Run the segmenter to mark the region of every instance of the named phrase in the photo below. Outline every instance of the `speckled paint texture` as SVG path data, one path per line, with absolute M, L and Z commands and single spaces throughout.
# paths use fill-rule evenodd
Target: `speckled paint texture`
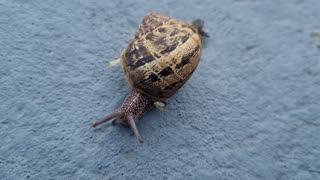
M 320 30 L 320 0 L 302 0 L 281 1 L 229 0 L 213 1 L 209 0 L 165 1 L 142 1 L 72 0 L 64 1 L 0 0 L 0 179 L 6 180 L 21 179 L 125 179 L 215 179 L 311 180 L 320 179 L 320 40 L 316 35 Z M 118 108 L 131 90 L 120 67 L 108 68 L 108 62 L 117 58 L 133 37 L 134 32 L 146 13 L 152 11 L 162 12 L 172 17 L 187 21 L 202 17 L 211 37 L 205 40 L 201 62 L 190 80 L 178 93 L 168 100 L 167 108 L 171 112 L 164 112 L 154 109 L 148 112 L 139 122 L 138 127 L 145 141 L 143 145 L 139 144 L 129 128 L 105 124 L 96 129 L 90 127 L 94 121 Z

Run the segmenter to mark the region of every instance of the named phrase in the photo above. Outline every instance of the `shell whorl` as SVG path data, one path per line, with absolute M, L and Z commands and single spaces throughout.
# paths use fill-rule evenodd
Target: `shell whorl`
M 176 93 L 186 82 L 190 77 L 197 66 L 199 62 L 201 54 L 202 44 L 200 35 L 193 26 L 184 22 L 156 13 L 151 13 L 145 17 L 140 26 L 136 31 L 135 38 L 129 45 L 122 55 L 122 64 L 126 74 L 126 77 L 130 84 L 138 91 L 150 97 L 155 100 L 164 100 Z

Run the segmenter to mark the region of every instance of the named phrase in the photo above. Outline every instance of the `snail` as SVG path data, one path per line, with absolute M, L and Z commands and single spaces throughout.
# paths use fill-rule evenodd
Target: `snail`
M 208 35 L 203 29 L 204 22 L 199 19 L 194 20 L 191 24 L 175 19 L 159 13 L 149 13 L 144 18 L 135 33 L 135 37 L 128 46 L 122 53 L 119 59 L 111 64 L 121 63 L 123 69 L 127 80 L 133 88 L 132 93 L 126 98 L 121 106 L 118 110 L 99 120 L 92 125 L 94 127 L 113 119 L 112 124 L 114 125 L 118 122 L 130 127 L 140 143 L 145 142 L 137 129 L 136 124 L 143 114 L 154 106 L 165 111 L 165 100 L 175 94 L 189 79 L 195 70 L 200 60 L 202 49 L 202 37 L 208 37 Z

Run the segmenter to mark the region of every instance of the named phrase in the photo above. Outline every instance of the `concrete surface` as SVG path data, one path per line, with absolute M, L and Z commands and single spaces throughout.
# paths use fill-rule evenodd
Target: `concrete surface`
M 312 33 L 320 31 L 320 0 L 302 1 L 298 0 L 286 1 L 223 0 L 219 1 L 203 0 L 179 2 L 175 1 L 105 1 L 101 0 L 87 1 L 64 1 L 0 0 L 0 138 L 0 179 L 184 179 L 298 179 L 320 179 L 320 47 Z M 106 124 L 95 130 L 90 125 L 97 119 L 115 110 L 131 90 L 124 78 L 121 67 L 109 69 L 106 63 L 116 58 L 127 45 L 143 16 L 150 11 L 163 12 L 173 17 L 188 21 L 199 17 L 205 20 L 211 38 L 206 40 L 201 63 L 191 79 L 175 96 L 168 100 L 169 113 L 152 110 L 142 118 L 138 126 L 145 140 L 145 144 L 139 144 L 130 129 L 120 126 L 112 127 Z

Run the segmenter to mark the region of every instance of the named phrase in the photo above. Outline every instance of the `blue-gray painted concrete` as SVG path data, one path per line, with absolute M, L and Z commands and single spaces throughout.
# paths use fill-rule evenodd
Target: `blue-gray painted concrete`
M 237 0 L 213 1 L 209 0 L 167 1 L 105 1 L 101 0 L 85 1 L 64 1 L 0 0 L 0 165 L 0 179 L 188 179 L 264 179 L 268 180 L 283 179 L 320 179 L 320 45 L 315 32 L 320 32 L 320 0 L 302 1 L 298 0 L 286 1 L 275 0 L 271 1 Z M 204 19 L 211 37 L 205 41 L 201 63 L 189 82 L 174 96 L 167 101 L 170 112 L 163 112 L 153 109 L 142 118 L 138 125 L 146 143 L 141 146 L 128 128 L 121 126 L 113 127 L 107 123 L 94 130 L 90 125 L 97 119 L 117 109 L 130 90 L 120 67 L 108 68 L 108 62 L 117 58 L 133 36 L 135 30 L 146 13 L 155 10 L 186 21 L 198 18 Z

